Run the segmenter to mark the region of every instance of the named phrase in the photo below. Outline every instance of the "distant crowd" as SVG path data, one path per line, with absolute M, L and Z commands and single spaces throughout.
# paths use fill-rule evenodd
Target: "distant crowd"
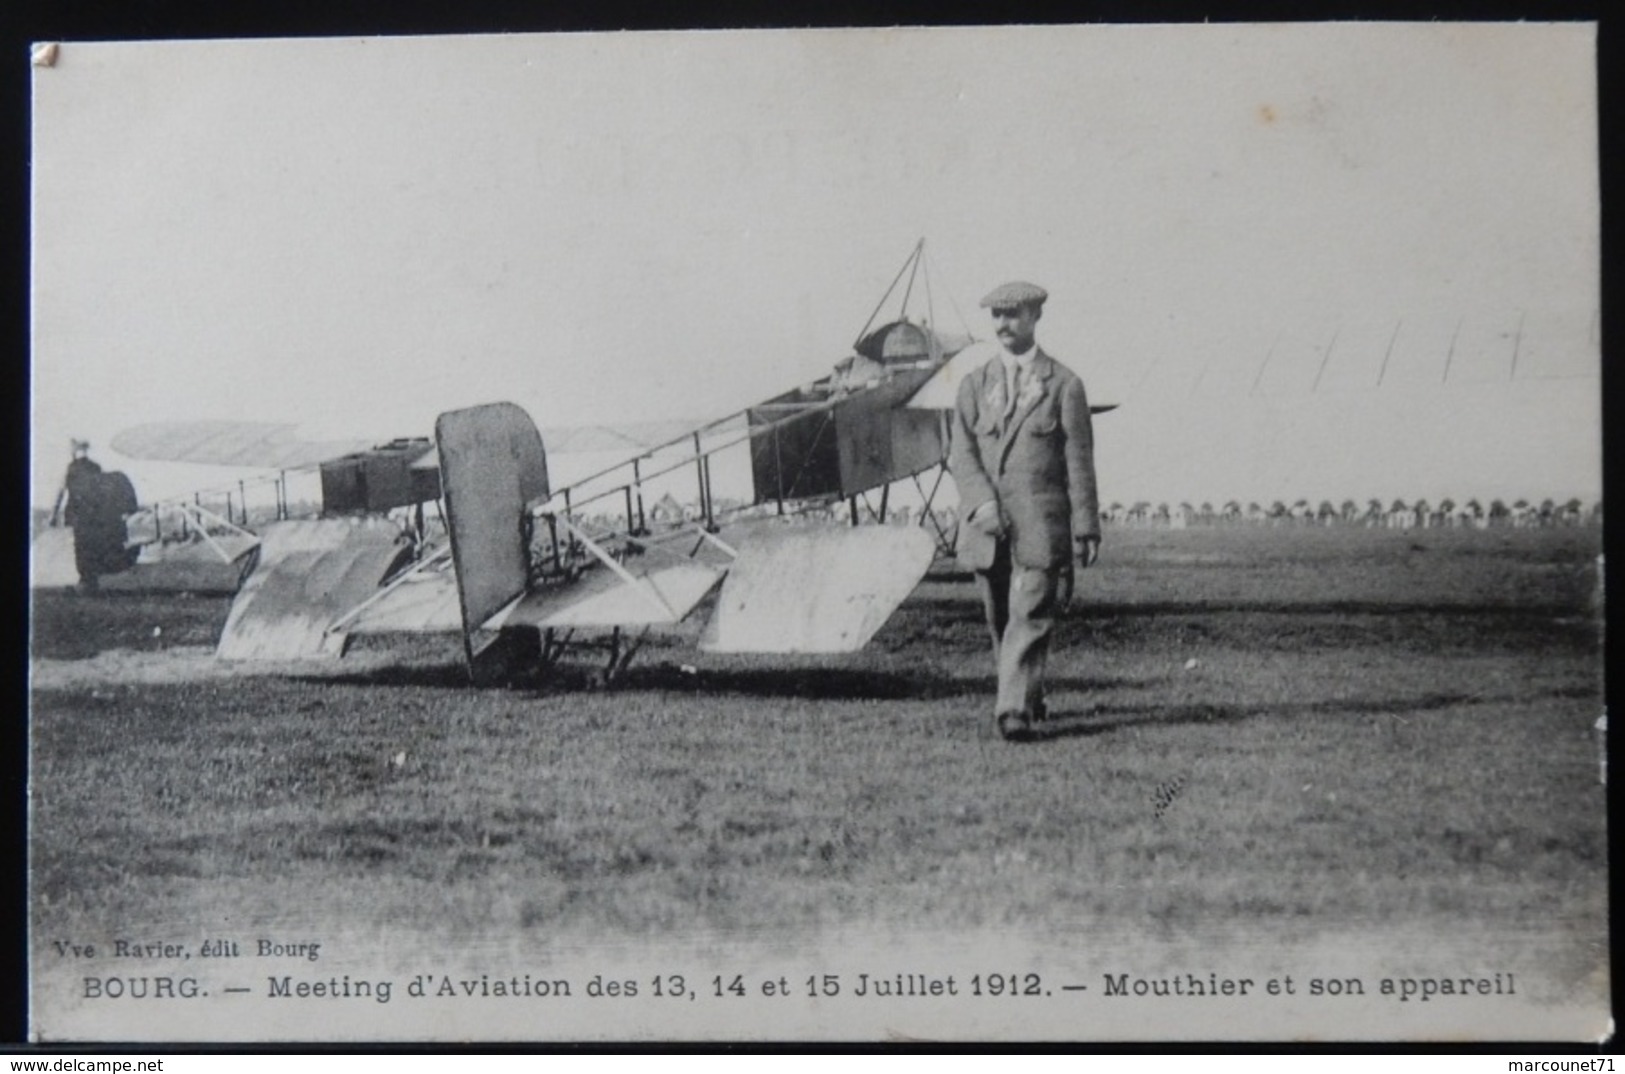
M 1447 497 L 1434 504 L 1423 498 L 1411 503 L 1398 499 L 1386 504 L 1375 498 L 1361 504 L 1351 498 L 1336 504 L 1324 499 L 1316 505 L 1301 499 L 1289 505 L 1279 500 L 1265 506 L 1253 501 L 1244 506 L 1234 499 L 1217 508 L 1206 501 L 1202 505 L 1138 502 L 1130 506 L 1113 502 L 1102 514 L 1106 522 L 1129 526 L 1158 526 L 1177 528 L 1205 525 L 1257 524 L 1274 525 L 1340 525 L 1395 528 L 1466 528 L 1572 526 L 1602 522 L 1602 501 L 1587 506 L 1577 497 L 1560 504 L 1549 498 L 1535 505 L 1521 498 L 1510 504 L 1496 498 L 1486 504 L 1475 498 L 1459 503 Z
M 1329 500 L 1261 503 L 1230 500 L 1221 505 L 1140 501 L 1130 504 L 1114 502 L 1102 510 L 1102 521 L 1112 526 L 1180 528 L 1203 526 L 1254 525 L 1359 526 L 1377 528 L 1465 528 L 1574 526 L 1600 524 L 1604 513 L 1601 500 L 1588 505 L 1576 497 L 1561 503 L 1549 498 L 1540 502 L 1468 499 L 1461 502 L 1447 497 L 1435 503 L 1422 498 L 1413 502 L 1345 499 L 1339 504 Z M 902 505 L 886 509 L 884 523 L 895 525 L 926 524 L 933 521 L 945 532 L 957 523 L 957 511 L 951 506 L 932 509 L 930 518 L 923 518 L 918 506 Z M 815 506 L 803 505 L 792 514 L 794 521 L 850 523 L 853 507 L 844 500 Z M 667 502 L 653 513 L 653 521 L 669 525 L 697 519 L 698 511 Z M 776 504 L 746 506 L 718 503 L 719 511 L 734 519 L 774 516 Z M 879 505 L 859 500 L 856 506 L 860 522 L 881 521 Z

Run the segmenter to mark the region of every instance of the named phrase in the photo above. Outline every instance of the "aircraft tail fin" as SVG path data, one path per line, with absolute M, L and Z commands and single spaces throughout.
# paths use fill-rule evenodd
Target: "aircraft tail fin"
M 472 678 L 481 679 L 477 659 L 489 643 L 481 641 L 481 629 L 495 615 L 526 592 L 529 569 L 528 505 L 549 495 L 546 457 L 540 435 L 528 414 L 514 403 L 495 403 L 442 413 L 436 421 L 435 437 L 440 461 L 441 485 L 457 580 L 465 648 Z

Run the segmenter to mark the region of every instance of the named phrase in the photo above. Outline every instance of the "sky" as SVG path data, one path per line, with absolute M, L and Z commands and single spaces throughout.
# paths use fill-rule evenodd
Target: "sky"
M 936 323 L 988 335 L 981 295 L 1006 279 L 1036 280 L 1050 291 L 1038 339 L 1118 410 L 1096 419 L 1097 467 L 1105 501 L 1599 497 L 1601 486 L 1595 35 L 1592 25 L 1444 23 L 775 31 L 63 44 L 53 66 L 33 69 L 33 503 L 50 503 L 75 435 L 152 497 L 217 482 L 215 473 L 118 458 L 105 444 L 120 428 L 169 418 L 303 421 L 314 435 L 425 436 L 442 409 L 511 398 L 544 426 L 723 415 L 825 374 L 844 355 L 917 239 L 926 237 Z

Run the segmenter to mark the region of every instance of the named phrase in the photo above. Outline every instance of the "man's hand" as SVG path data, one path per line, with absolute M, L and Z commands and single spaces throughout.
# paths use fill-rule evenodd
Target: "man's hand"
M 985 535 L 997 538 L 1002 534 L 1003 526 L 997 501 L 989 500 L 975 508 L 967 519 L 968 524 Z
M 1085 569 L 1093 565 L 1098 560 L 1100 544 L 1100 537 L 1076 537 L 1074 541 L 1074 561 L 1078 569 Z

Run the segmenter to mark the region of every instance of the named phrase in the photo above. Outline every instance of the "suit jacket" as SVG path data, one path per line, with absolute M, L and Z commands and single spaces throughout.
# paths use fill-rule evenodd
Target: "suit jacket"
M 1002 360 L 997 356 L 964 378 L 960 386 L 953 420 L 949 465 L 960 494 L 960 521 L 956 552 L 961 562 L 977 570 L 992 566 L 997 542 L 967 522 L 972 512 L 987 501 L 996 502 L 1014 563 L 1022 567 L 1052 569 L 1071 562 L 1074 537 L 1100 537 L 1100 526 L 1090 410 L 1082 379 L 1039 349 L 1033 360 L 1025 387 L 1008 422 L 1004 418 L 1005 387 Z

